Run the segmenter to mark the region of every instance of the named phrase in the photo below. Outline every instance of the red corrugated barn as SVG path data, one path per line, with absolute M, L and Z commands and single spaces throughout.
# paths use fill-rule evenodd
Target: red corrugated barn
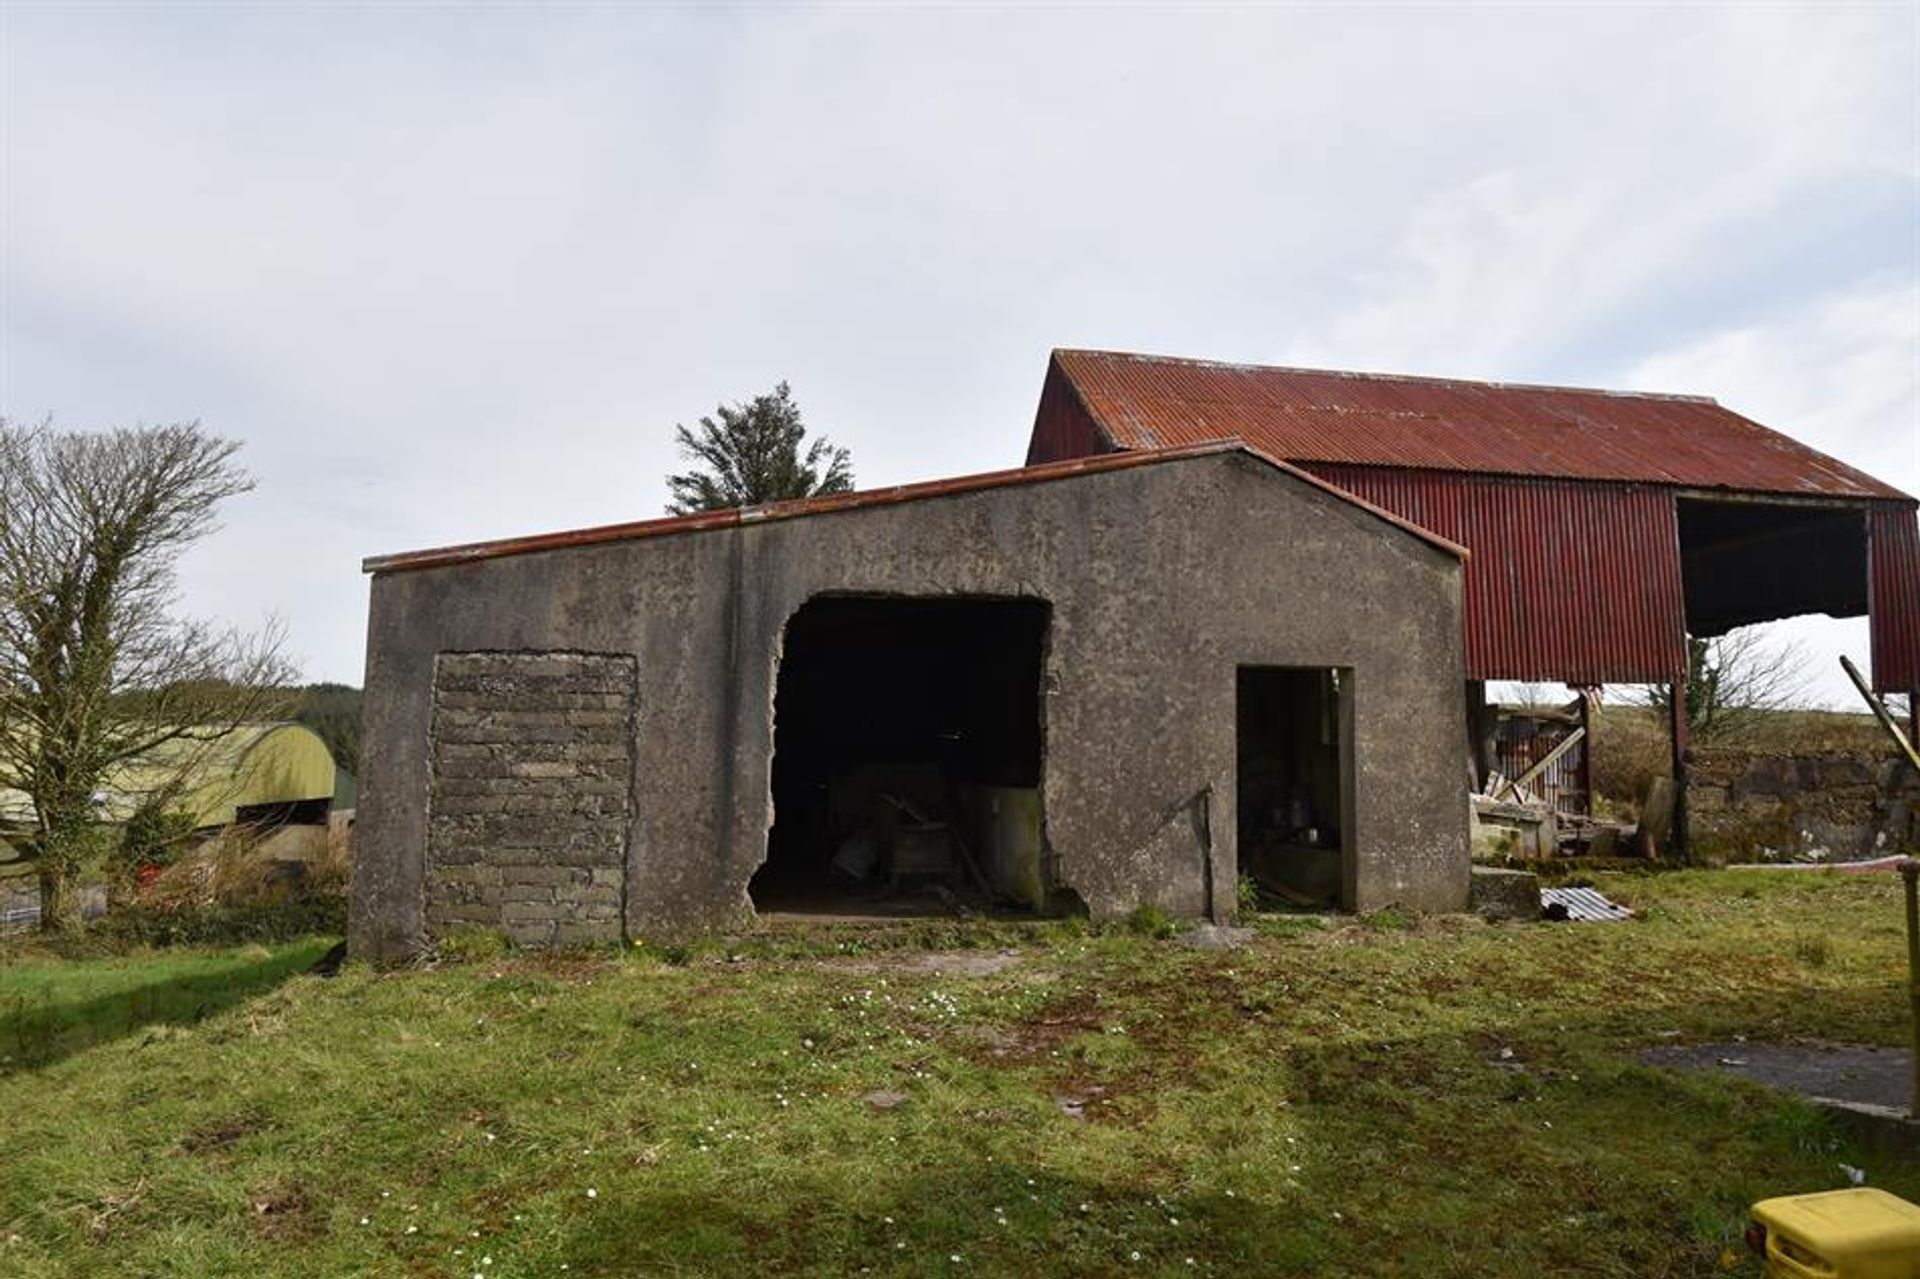
M 1236 437 L 1470 550 L 1464 581 L 1465 661 L 1470 679 L 1555 680 L 1575 685 L 1666 683 L 1685 676 L 1687 636 L 1713 636 L 1745 624 L 1811 613 L 1870 617 L 1872 682 L 1883 693 L 1920 689 L 1920 536 L 1913 497 L 1705 398 L 1266 367 L 1093 351 L 1058 350 L 1052 356 L 1033 427 L 1028 464 L 1123 450 L 1152 449 Z

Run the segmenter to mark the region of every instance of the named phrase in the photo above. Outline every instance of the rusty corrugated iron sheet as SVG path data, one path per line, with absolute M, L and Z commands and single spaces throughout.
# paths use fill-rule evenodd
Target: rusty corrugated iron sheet
M 1916 523 L 1916 508 L 1912 503 L 1880 502 L 1873 504 L 1868 519 L 1872 661 L 1871 671 L 1874 688 L 1881 692 L 1920 692 L 1920 523 Z
M 1364 510 L 1407 534 L 1465 560 L 1467 553 L 1462 546 L 1295 466 L 1236 440 L 1220 440 L 1164 449 L 1114 452 L 1040 465 L 780 503 L 465 544 L 366 558 L 362 566 L 364 573 L 380 573 L 434 567 L 551 550 L 727 528 L 1038 483 L 1227 452 L 1243 453 Z
M 1885 483 L 1702 397 L 1662 395 L 1243 365 L 1108 352 L 1058 350 L 1052 359 L 1113 448 L 1169 447 L 1234 436 L 1276 457 L 1298 462 L 1349 463 L 1446 471 L 1617 481 L 1788 494 L 1897 499 L 1907 496 Z M 1066 454 L 1049 450 L 1029 460 L 1048 462 Z
M 1670 489 L 1459 474 L 1347 465 L 1307 464 L 1306 468 L 1334 485 L 1472 550 L 1463 575 L 1464 651 L 1469 679 L 1557 680 L 1575 685 L 1664 681 L 1685 668 L 1685 612 L 1680 570 L 1676 508 Z
M 1050 363 L 1034 420 L 1026 462 L 1029 466 L 1060 459 L 1082 457 L 1110 451 L 1102 442 L 1098 428 L 1076 392 L 1056 363 Z

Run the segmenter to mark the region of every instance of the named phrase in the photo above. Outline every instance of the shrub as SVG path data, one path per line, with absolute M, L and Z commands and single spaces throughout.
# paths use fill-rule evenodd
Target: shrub
M 87 930 L 90 939 L 110 950 L 189 945 L 235 945 L 284 942 L 314 935 L 343 935 L 346 923 L 346 904 L 343 898 L 329 897 L 245 907 L 187 907 L 166 911 L 137 908 L 110 913 Z
M 1610 707 L 1593 717 L 1590 762 L 1590 774 L 1597 810 L 1609 806 L 1628 819 L 1636 819 L 1643 798 L 1652 779 L 1670 776 L 1670 748 L 1664 728 L 1656 714 L 1643 708 Z

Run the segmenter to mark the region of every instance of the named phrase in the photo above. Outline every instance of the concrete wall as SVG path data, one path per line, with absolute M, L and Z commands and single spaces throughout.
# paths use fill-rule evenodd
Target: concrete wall
M 1352 668 L 1350 713 L 1358 782 L 1351 799 L 1348 905 L 1365 910 L 1396 902 L 1426 910 L 1462 909 L 1468 892 L 1458 563 L 1451 555 L 1244 453 L 1219 454 L 755 525 L 555 550 L 375 576 L 372 591 L 362 783 L 349 943 L 362 958 L 403 956 L 422 944 L 434 666 L 440 652 L 574 652 L 631 656 L 638 680 L 624 919 L 629 936 L 730 925 L 750 917 L 747 883 L 766 853 L 775 678 L 784 623 L 808 598 L 825 593 L 1023 596 L 1050 601 L 1043 806 L 1047 841 L 1060 877 L 1099 919 L 1151 901 L 1181 915 L 1231 914 L 1235 897 L 1235 670 L 1241 663 Z

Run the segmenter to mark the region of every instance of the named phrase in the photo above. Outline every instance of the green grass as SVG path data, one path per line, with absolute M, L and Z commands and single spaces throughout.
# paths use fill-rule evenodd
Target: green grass
M 769 936 L 674 950 L 551 959 L 486 955 L 437 971 L 298 976 L 327 942 L 79 963 L 16 956 L 0 973 L 0 1000 L 21 999 L 39 1023 L 0 1074 L 0 1274 L 490 1276 L 985 1274 L 1754 1275 L 1737 1248 L 1747 1203 L 1766 1195 L 1840 1186 L 1846 1161 L 1897 1193 L 1920 1198 L 1920 1172 L 1851 1147 L 1813 1110 L 1732 1081 L 1659 1072 L 1636 1064 L 1642 1045 L 1740 1034 L 1899 1043 L 1906 1031 L 1900 908 L 1893 877 L 1687 873 L 1600 881 L 1645 916 L 1625 925 L 1492 927 L 1467 919 L 1259 919 L 1246 949 L 1206 951 L 1128 931 L 987 925 Z

